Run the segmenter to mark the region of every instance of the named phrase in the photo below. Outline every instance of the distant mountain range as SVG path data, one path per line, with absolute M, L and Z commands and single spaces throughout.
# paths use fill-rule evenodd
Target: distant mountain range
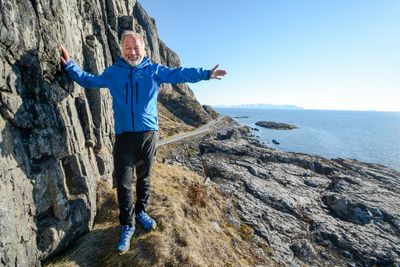
M 234 108 L 253 109 L 273 109 L 292 110 L 301 110 L 304 108 L 292 105 L 283 105 L 263 104 L 241 104 L 239 105 L 215 105 L 212 107 L 217 108 Z

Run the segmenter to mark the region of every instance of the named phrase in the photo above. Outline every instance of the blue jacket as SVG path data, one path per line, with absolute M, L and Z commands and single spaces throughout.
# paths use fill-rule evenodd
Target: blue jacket
M 80 85 L 85 88 L 99 88 L 108 87 L 113 98 L 113 105 L 115 124 L 115 133 L 118 134 L 125 132 L 138 132 L 152 130 L 158 130 L 157 107 L 157 98 L 160 84 L 165 83 L 170 83 L 174 84 L 181 83 L 190 82 L 194 83 L 202 80 L 208 80 L 210 75 L 210 71 L 199 68 L 172 68 L 157 64 L 152 64 L 146 56 L 141 63 L 136 67 L 132 67 L 121 58 L 113 65 L 105 69 L 101 75 L 95 76 L 83 71 L 71 60 L 66 63 L 64 67 L 69 76 Z

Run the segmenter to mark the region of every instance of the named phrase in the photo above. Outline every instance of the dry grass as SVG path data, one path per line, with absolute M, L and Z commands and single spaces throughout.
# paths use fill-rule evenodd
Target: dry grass
M 117 194 L 116 190 L 112 188 L 112 184 L 105 181 L 99 181 L 97 189 L 97 212 L 95 222 L 95 224 L 100 224 L 109 222 L 113 221 L 117 221 L 118 215 L 118 201 Z
M 260 248 L 252 239 L 252 229 L 244 225 L 239 229 L 235 229 L 226 222 L 224 212 L 226 205 L 225 199 L 211 186 L 206 187 L 202 185 L 203 178 L 186 168 L 156 163 L 153 172 L 152 191 L 148 211 L 151 216 L 155 218 L 158 224 L 157 230 L 147 233 L 139 227 L 131 244 L 131 248 L 125 255 L 120 256 L 116 253 L 115 246 L 118 236 L 117 206 L 115 192 L 107 190 L 107 186 L 103 184 L 100 189 L 104 197 L 99 198 L 98 204 L 100 208 L 94 229 L 80 240 L 69 252 L 47 266 L 174 266 L 253 266 L 259 263 L 254 249 Z M 272 262 L 264 263 L 271 267 Z M 269 250 L 266 246 L 263 250 Z

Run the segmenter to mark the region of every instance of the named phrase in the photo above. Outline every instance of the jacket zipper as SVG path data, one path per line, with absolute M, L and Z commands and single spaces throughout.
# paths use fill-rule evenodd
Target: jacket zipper
M 135 83 L 136 87 L 136 104 L 138 104 L 138 82 Z
M 128 104 L 128 81 L 125 86 L 126 96 L 126 104 Z
M 131 68 L 130 79 L 131 77 L 131 107 L 132 123 L 132 130 L 135 131 L 134 115 L 133 102 L 133 68 Z

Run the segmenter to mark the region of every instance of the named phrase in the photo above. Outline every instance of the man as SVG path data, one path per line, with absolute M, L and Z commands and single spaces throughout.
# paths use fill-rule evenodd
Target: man
M 128 251 L 130 246 L 130 240 L 134 234 L 135 228 L 134 213 L 136 221 L 142 225 L 145 230 L 151 230 L 156 228 L 156 221 L 145 212 L 150 190 L 150 174 L 158 138 L 157 99 L 160 83 L 173 83 L 196 82 L 211 79 L 219 79 L 227 73 L 223 70 L 217 69 L 218 65 L 209 70 L 190 68 L 173 68 L 151 63 L 145 55 L 145 47 L 143 38 L 140 34 L 130 31 L 124 31 L 121 38 L 121 45 L 123 57 L 117 60 L 115 64 L 105 69 L 101 75 L 95 76 L 81 70 L 70 57 L 65 47 L 61 45 L 60 49 L 62 53 L 60 60 L 69 76 L 84 88 L 95 88 L 108 87 L 113 98 L 113 104 L 116 138 L 114 152 L 114 165 L 117 184 L 117 190 L 120 213 L 119 218 L 121 226 L 121 232 L 117 247 L 120 255 Z M 136 188 L 136 203 L 133 207 L 132 190 L 132 169 L 137 162 L 136 173 L 137 177 Z

